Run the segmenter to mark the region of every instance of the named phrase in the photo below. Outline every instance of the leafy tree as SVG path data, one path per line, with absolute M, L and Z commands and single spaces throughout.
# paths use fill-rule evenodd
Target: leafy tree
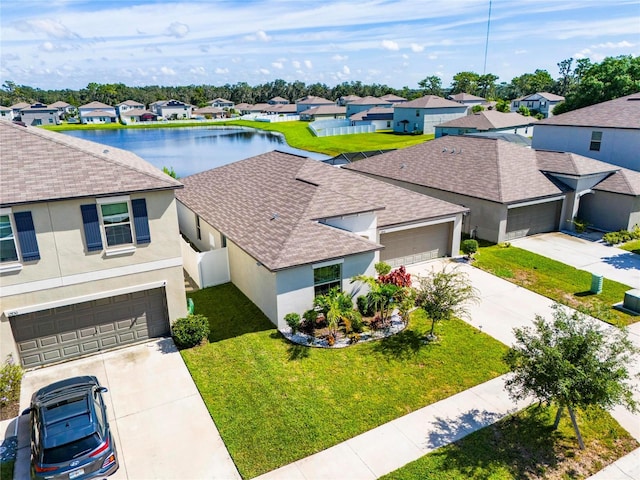
M 495 96 L 496 86 L 495 82 L 500 78 L 493 74 L 489 73 L 488 74 L 480 75 L 477 81 L 477 87 L 479 96 L 486 98 Z
M 518 113 L 524 116 L 531 116 L 531 112 L 529 108 L 524 105 L 521 105 L 518 110 Z
M 164 173 L 170 176 L 175 179 L 178 179 L 178 177 L 173 167 L 169 167 L 163 166 L 162 170 L 163 172 Z
M 441 78 L 433 74 L 418 82 L 418 84 L 423 90 L 423 95 L 432 95 L 441 96 L 443 95 L 442 84 Z
M 513 98 L 524 96 L 539 92 L 543 92 L 553 90 L 555 83 L 552 77 L 546 70 L 536 69 L 533 74 L 527 73 L 512 79 L 511 84 Z
M 558 80 L 556 86 L 556 93 L 562 96 L 566 96 L 575 81 L 572 69 L 573 58 L 569 58 L 561 61 L 557 65 L 559 69 L 560 78 Z
M 463 241 L 461 245 L 461 249 L 468 259 L 471 259 L 473 255 L 477 252 L 478 248 L 478 241 L 474 239 L 467 239 Z
M 468 304 L 479 300 L 477 291 L 471 284 L 467 274 L 463 270 L 455 269 L 449 270 L 445 267 L 442 271 L 434 272 L 429 276 L 419 278 L 419 285 L 417 292 L 416 305 L 423 309 L 432 322 L 428 339 L 435 339 L 434 330 L 436 323 L 450 319 L 454 316 L 462 316 L 467 314 L 467 308 Z
M 579 80 L 574 90 L 567 96 L 565 101 L 555 107 L 553 111 L 554 115 L 610 100 L 640 91 L 640 56 L 636 57 L 629 56 L 608 57 L 598 64 L 591 65 L 586 62 L 580 65 L 580 71 L 576 76 Z
M 553 322 L 549 323 L 542 316 L 536 316 L 533 327 L 515 328 L 516 343 L 504 357 L 512 372 L 506 383 L 506 388 L 512 398 L 519 400 L 532 396 L 543 402 L 555 404 L 558 408 L 554 428 L 558 426 L 563 410 L 567 407 L 581 449 L 585 448 L 575 417 L 575 408 L 588 409 L 593 407 L 607 409 L 617 405 L 625 405 L 633 411 L 637 410 L 637 404 L 633 397 L 633 388 L 629 381 L 631 377 L 628 368 L 638 350 L 628 338 L 626 331 L 614 327 L 602 328 L 594 321 L 588 319 L 577 312 L 570 314 L 561 305 L 554 305 Z
M 474 113 L 478 113 L 484 110 L 484 107 L 481 105 L 474 105 L 471 109 L 472 112 Z
M 314 299 L 314 306 L 321 308 L 326 318 L 330 332 L 334 335 L 334 339 L 337 334 L 338 327 L 341 323 L 345 325 L 347 331 L 351 331 L 351 324 L 359 322 L 359 313 L 354 308 L 352 300 L 350 296 L 344 292 L 340 291 L 338 287 L 333 287 L 327 294 L 319 296 Z
M 450 94 L 464 93 L 475 94 L 477 90 L 479 81 L 480 75 L 474 72 L 464 71 L 465 72 L 460 72 L 454 75 Z
M 495 108 L 498 111 L 504 113 L 509 113 L 510 111 L 510 101 L 501 99 L 497 101 Z

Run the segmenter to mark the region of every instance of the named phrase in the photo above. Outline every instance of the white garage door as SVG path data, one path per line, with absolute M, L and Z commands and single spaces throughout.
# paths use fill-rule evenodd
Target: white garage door
M 151 338 L 169 334 L 169 323 L 164 288 L 157 288 L 86 302 L 19 315 L 9 318 L 23 367 L 29 368 L 62 361 L 89 354 L 97 353 L 124 345 L 135 343 Z
M 555 201 L 514 208 L 508 210 L 506 236 L 506 240 L 509 240 L 539 233 L 549 232 L 558 230 L 562 201 Z
M 407 265 L 445 256 L 450 252 L 452 223 L 445 223 L 381 234 L 380 242 L 385 248 L 380 252 L 381 260 L 395 267 L 402 265 Z

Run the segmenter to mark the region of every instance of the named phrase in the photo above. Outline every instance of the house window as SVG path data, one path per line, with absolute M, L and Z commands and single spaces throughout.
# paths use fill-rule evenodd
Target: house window
M 335 287 L 341 288 L 342 286 L 341 276 L 342 270 L 342 265 L 340 263 L 314 268 L 314 295 L 317 296 L 326 294 L 330 290 Z
M 387 121 L 387 126 L 386 124 L 387 128 L 389 128 L 391 127 L 391 121 Z
M 601 144 L 602 138 L 602 132 L 600 131 L 593 131 L 591 137 L 590 147 L 589 150 L 592 151 L 600 151 Z
M 519 103 L 518 101 L 514 101 L 513 104 L 514 108 L 518 108 L 519 107 Z
M 225 235 L 221 235 L 221 248 L 226 248 L 227 246 L 227 237 Z
M 420 110 L 416 110 L 416 117 L 419 117 L 420 115 Z
M 11 222 L 11 215 L 0 215 L 0 262 L 14 262 L 18 261 L 18 252 Z
M 21 260 L 25 262 L 39 260 L 40 256 L 32 216 L 30 211 L 25 211 L 12 213 L 10 209 L 0 209 L 0 263 L 15 263 Z
M 197 239 L 200 240 L 202 239 L 201 235 L 200 218 L 197 214 L 196 216 L 196 227 Z
M 132 235 L 131 218 L 129 212 L 128 202 L 124 202 L 101 204 L 100 209 L 105 238 L 108 247 L 112 247 L 120 245 L 129 244 L 133 243 Z

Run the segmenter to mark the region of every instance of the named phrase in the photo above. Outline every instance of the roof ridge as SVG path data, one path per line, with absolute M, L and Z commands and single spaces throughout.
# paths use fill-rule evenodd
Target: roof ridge
M 48 130 L 38 130 L 34 126 L 35 130 L 30 129 L 26 130 L 31 133 L 47 139 L 67 148 L 75 148 L 95 158 L 130 169 L 136 172 L 155 179 L 166 181 L 169 183 L 175 183 L 170 180 L 173 180 L 178 184 L 182 183 L 163 173 L 162 175 L 155 175 L 126 163 L 121 162 L 114 158 L 107 157 L 106 154 L 101 155 L 87 148 L 83 148 L 83 142 L 95 143 L 97 145 L 101 145 L 101 144 L 75 137 L 71 137 L 76 141 L 78 141 L 79 145 L 71 145 L 61 139 L 66 136 L 58 137 L 55 135 L 42 134 L 42 132 Z M 124 152 L 127 154 L 136 156 L 135 154 L 129 151 L 116 147 L 105 145 L 107 147 Z M 164 177 L 169 177 L 170 181 Z M 158 174 L 162 171 L 158 170 Z

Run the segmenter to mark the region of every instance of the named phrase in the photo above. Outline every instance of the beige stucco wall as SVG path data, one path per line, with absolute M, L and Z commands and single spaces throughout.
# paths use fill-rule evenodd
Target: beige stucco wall
M 640 225 L 640 197 L 616 194 L 615 193 L 596 190 L 592 193 L 583 196 L 580 201 L 579 217 L 587 221 L 595 227 L 605 230 L 614 231 L 623 229 L 632 230 L 635 225 Z
M 6 312 L 16 309 L 38 305 L 45 309 L 50 302 L 80 303 L 85 298 L 97 295 L 108 296 L 108 292 L 128 288 L 136 289 L 145 285 L 165 282 L 169 317 L 172 321 L 186 314 L 185 293 L 175 199 L 172 190 L 131 195 L 131 199 L 146 198 L 151 240 L 150 244 L 137 246 L 134 251 L 125 255 L 107 257 L 104 252 L 86 252 L 80 204 L 94 203 L 96 199 L 71 200 L 55 202 L 46 202 L 12 208 L 12 212 L 31 211 L 36 233 L 41 260 L 24 263 L 21 271 L 0 274 L 1 315 L 0 320 L 0 359 L 14 351 L 15 346 Z

